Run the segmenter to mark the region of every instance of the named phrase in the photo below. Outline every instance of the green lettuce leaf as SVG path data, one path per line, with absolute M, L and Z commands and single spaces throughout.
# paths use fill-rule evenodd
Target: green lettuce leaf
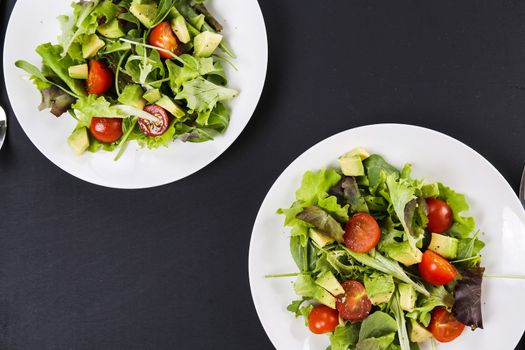
M 324 168 L 317 172 L 307 171 L 303 176 L 301 186 L 297 189 L 296 194 L 297 200 L 305 204 L 305 206 L 312 204 L 317 204 L 319 197 L 324 197 L 327 192 L 342 178 L 334 169 L 328 169 Z
M 85 88 L 83 82 L 80 80 L 71 78 L 68 72 L 68 68 L 76 63 L 71 59 L 69 55 L 62 56 L 62 47 L 57 45 L 52 45 L 49 43 L 39 45 L 36 49 L 36 52 L 41 56 L 44 63 L 47 66 L 67 85 L 72 93 L 78 97 L 85 96 L 86 94 Z
M 440 193 L 439 198 L 445 201 L 449 205 L 452 210 L 454 219 L 452 227 L 449 229 L 448 233 L 452 236 L 459 238 L 465 238 L 469 236 L 475 228 L 475 222 L 473 217 L 467 217 L 460 214 L 469 210 L 469 205 L 464 195 L 454 191 L 450 188 L 440 183 L 438 184 Z

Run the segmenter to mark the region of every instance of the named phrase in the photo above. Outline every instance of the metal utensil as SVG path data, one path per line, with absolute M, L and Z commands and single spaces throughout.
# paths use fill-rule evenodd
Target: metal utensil
M 0 105 L 0 149 L 1 149 L 4 142 L 7 128 L 7 120 L 6 115 L 4 110 Z
M 521 174 L 521 179 L 519 196 L 520 198 L 521 204 L 525 209 L 525 167 L 523 167 L 523 171 Z

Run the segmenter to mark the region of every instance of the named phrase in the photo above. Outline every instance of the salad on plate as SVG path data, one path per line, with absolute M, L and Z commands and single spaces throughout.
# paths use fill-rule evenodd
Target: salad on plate
M 428 341 L 450 342 L 460 336 L 466 326 L 472 329 L 483 328 L 481 309 L 481 284 L 484 270 L 480 263 L 480 252 L 485 244 L 481 241 L 473 218 L 464 214 L 470 208 L 464 196 L 441 183 L 430 183 L 411 177 L 411 165 L 407 164 L 401 169 L 391 166 L 381 155 L 371 154 L 361 148 L 356 148 L 338 158 L 339 167 L 306 172 L 296 193 L 296 199 L 289 208 L 277 210 L 285 217 L 284 225 L 291 227 L 290 246 L 291 254 L 300 272 L 286 275 L 296 276 L 293 287 L 298 298 L 290 303 L 287 309 L 297 317 L 302 316 L 307 327 L 315 334 L 329 334 L 331 350 L 359 349 L 370 350 L 418 349 L 420 343 Z
M 42 95 L 40 110 L 50 108 L 52 114 L 59 117 L 67 112 L 78 122 L 67 141 L 76 153 L 118 150 L 114 159 L 119 158 L 129 141 L 135 140 L 139 145 L 151 148 L 166 146 L 175 139 L 191 142 L 205 142 L 224 132 L 228 126 L 230 117 L 227 102 L 239 94 L 237 90 L 227 87 L 227 79 L 223 63 L 232 64 L 230 58 L 236 57 L 220 33 L 223 27 L 204 4 L 204 0 L 83 0 L 72 3 L 73 14 L 60 16 L 61 33 L 57 44 L 43 43 L 35 49 L 43 61 L 40 68 L 20 59 L 15 65 L 30 74 L 30 78 Z

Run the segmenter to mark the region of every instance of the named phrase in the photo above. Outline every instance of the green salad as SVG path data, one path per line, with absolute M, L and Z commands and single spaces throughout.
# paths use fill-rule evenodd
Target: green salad
M 388 163 L 381 155 L 367 153 L 363 148 L 357 148 L 339 157 L 339 167 L 306 172 L 296 193 L 296 201 L 287 209 L 279 209 L 278 213 L 285 216 L 285 225 L 291 227 L 290 248 L 291 254 L 300 271 L 295 280 L 294 289 L 299 298 L 291 302 L 288 308 L 296 317 L 303 316 L 305 323 L 313 333 L 330 335 L 330 350 L 344 350 L 349 349 L 370 350 L 419 349 L 418 343 L 434 339 L 441 342 L 449 342 L 460 336 L 465 327 L 483 328 L 481 310 L 481 284 L 484 270 L 480 265 L 480 251 L 485 245 L 479 238 L 474 219 L 463 214 L 470 208 L 465 197 L 441 183 L 430 183 L 411 177 L 411 165 L 407 164 L 400 170 Z
M 239 94 L 236 90 L 228 88 L 223 62 L 231 63 L 228 57 L 236 58 L 221 34 L 222 26 L 200 0 L 83 0 L 72 3 L 73 14 L 60 16 L 61 32 L 57 44 L 44 43 L 35 48 L 42 61 L 41 69 L 23 60 L 16 61 L 16 66 L 26 71 L 42 95 L 40 110 L 49 108 L 57 118 L 67 111 L 78 123 L 67 140 L 77 154 L 101 150 L 112 151 L 119 148 L 115 160 L 121 155 L 128 141 L 134 140 L 150 149 L 165 146 L 177 138 L 185 142 L 205 142 L 224 132 L 229 125 L 230 115 L 226 102 Z

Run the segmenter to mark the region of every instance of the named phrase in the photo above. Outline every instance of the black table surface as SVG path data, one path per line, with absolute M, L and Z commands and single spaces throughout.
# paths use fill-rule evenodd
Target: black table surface
M 115 190 L 92 185 L 69 175 L 48 161 L 25 136 L 10 108 L 4 85 L 1 90 L 1 103 L 8 111 L 9 131 L 0 159 L 0 349 L 272 349 L 256 314 L 250 295 L 247 264 L 249 241 L 256 213 L 271 184 L 290 162 L 315 143 L 338 132 L 361 125 L 388 122 L 415 124 L 438 130 L 459 139 L 486 157 L 517 191 L 525 154 L 525 2 L 476 0 L 427 2 L 379 0 L 287 1 L 260 0 L 269 38 L 268 76 L 260 103 L 249 125 L 236 142 L 215 162 L 192 176 L 166 186 L 144 190 Z M 3 34 L 15 0 L 0 0 Z M 31 23 L 26 34 L 31 35 Z

